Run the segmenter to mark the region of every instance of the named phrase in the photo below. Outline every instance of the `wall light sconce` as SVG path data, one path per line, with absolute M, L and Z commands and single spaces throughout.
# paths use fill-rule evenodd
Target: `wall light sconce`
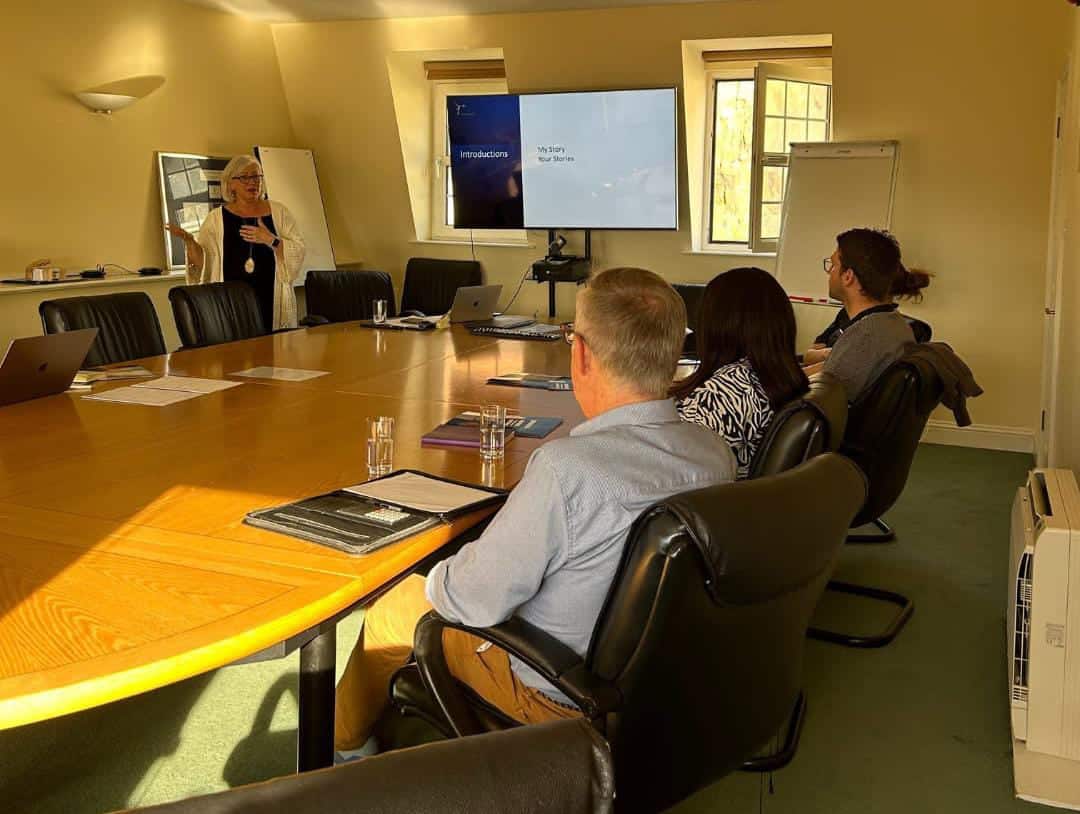
M 137 76 L 90 88 L 72 94 L 80 103 L 96 114 L 109 115 L 126 107 L 152 93 L 164 84 L 165 80 L 163 76 Z
M 110 115 L 115 111 L 121 110 L 137 100 L 135 96 L 122 94 L 91 92 L 80 92 L 73 95 L 77 100 L 94 113 L 104 115 Z

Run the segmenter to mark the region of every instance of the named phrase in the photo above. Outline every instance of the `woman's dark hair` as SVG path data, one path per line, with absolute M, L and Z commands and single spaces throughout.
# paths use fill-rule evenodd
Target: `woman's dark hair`
M 847 230 L 836 238 L 842 267 L 853 271 L 866 295 L 876 301 L 889 302 L 895 298 L 910 298 L 918 301 L 922 299 L 921 290 L 929 285 L 931 275 L 924 271 L 906 268 L 901 261 L 901 252 L 897 240 L 887 231 L 864 228 Z
M 701 300 L 696 338 L 701 364 L 694 374 L 673 386 L 671 393 L 676 398 L 684 397 L 708 380 L 718 368 L 745 358 L 749 359 L 774 410 L 808 390 L 808 380 L 797 361 L 795 352 L 796 324 L 793 308 L 784 290 L 771 274 L 759 268 L 745 267 L 730 270 L 713 278 L 707 286 Z

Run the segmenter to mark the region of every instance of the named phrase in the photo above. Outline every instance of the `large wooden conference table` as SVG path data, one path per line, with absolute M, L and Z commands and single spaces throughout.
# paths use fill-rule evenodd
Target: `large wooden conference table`
M 241 524 L 245 513 L 367 480 L 364 418 L 387 414 L 396 418 L 394 464 L 476 484 L 512 488 L 521 477 L 529 454 L 543 441 L 513 439 L 501 463 L 485 464 L 476 452 L 420 447 L 420 436 L 464 409 L 498 402 L 523 415 L 559 416 L 565 421 L 547 440 L 566 435 L 582 418 L 572 394 L 486 385 L 489 375 L 520 371 L 567 374 L 570 358 L 566 343 L 504 340 L 473 336 L 458 327 L 432 332 L 370 330 L 345 322 L 142 360 L 154 373 L 238 380 L 242 386 L 161 408 L 92 401 L 69 393 L 0 408 L 0 728 L 17 727 L 121 699 L 242 660 L 301 650 L 298 768 L 303 771 L 332 761 L 335 624 L 340 617 L 374 597 L 491 512 L 481 511 L 441 528 L 360 557 Z M 240 378 L 229 374 L 262 365 L 328 371 L 327 375 L 300 383 Z

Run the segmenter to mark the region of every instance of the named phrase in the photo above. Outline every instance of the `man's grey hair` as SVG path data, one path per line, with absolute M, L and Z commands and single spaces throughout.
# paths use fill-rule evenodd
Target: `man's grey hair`
M 253 155 L 244 154 L 233 157 L 222 171 L 220 180 L 221 186 L 221 196 L 226 203 L 231 203 L 235 200 L 230 188 L 230 183 L 235 176 L 244 174 L 247 169 L 254 167 L 261 176 L 263 172 L 260 162 Z M 263 191 L 264 184 L 260 184 L 260 191 Z
M 606 270 L 591 278 L 580 298 L 579 305 L 583 310 L 586 324 L 582 338 L 604 368 L 623 383 L 646 395 L 665 399 L 672 383 L 685 338 L 687 319 L 685 304 L 673 287 L 654 273 L 641 268 L 622 267 Z

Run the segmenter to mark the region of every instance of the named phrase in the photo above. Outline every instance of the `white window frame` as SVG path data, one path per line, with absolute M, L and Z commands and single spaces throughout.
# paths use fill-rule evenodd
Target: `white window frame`
M 431 178 L 431 239 L 467 243 L 527 243 L 527 232 L 523 229 L 492 229 L 474 230 L 466 228 L 455 228 L 447 225 L 446 174 L 450 167 L 450 157 L 448 153 L 447 106 L 447 97 L 453 95 L 490 95 L 507 93 L 506 79 L 491 79 L 487 80 L 448 80 L 432 82 L 432 154 L 433 158 Z
M 742 64 L 737 67 L 720 67 L 706 70 L 706 119 L 703 169 L 705 174 L 701 245 L 707 251 L 721 254 L 734 251 L 756 254 L 774 254 L 778 247 L 778 239 L 761 239 L 760 230 L 763 168 L 767 166 L 788 167 L 790 157 L 789 153 L 764 153 L 765 95 L 768 79 L 788 79 L 832 86 L 832 68 L 818 67 L 796 67 L 775 63 L 759 62 Z M 749 242 L 712 242 L 712 222 L 716 81 L 743 80 L 754 79 L 755 91 L 749 223 Z M 827 131 L 827 141 L 833 137 L 833 95 L 830 89 Z

